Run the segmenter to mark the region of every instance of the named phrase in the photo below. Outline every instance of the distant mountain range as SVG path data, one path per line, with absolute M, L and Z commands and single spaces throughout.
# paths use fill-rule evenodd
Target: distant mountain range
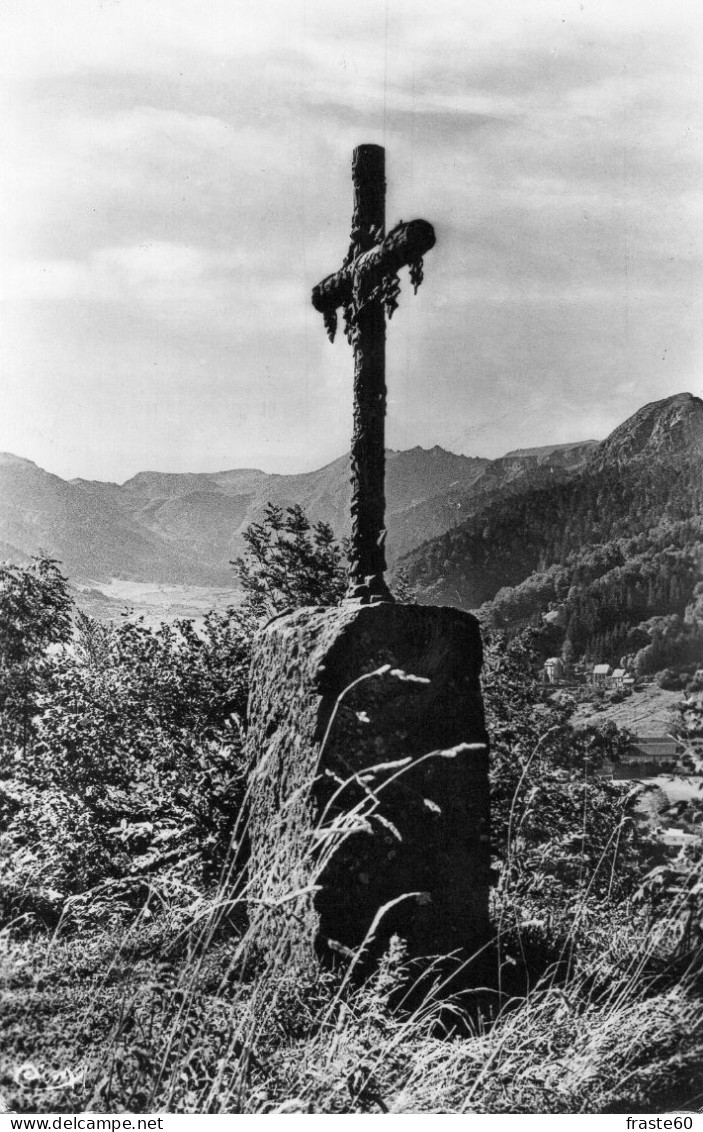
M 510 630 L 528 623 L 542 624 L 545 614 L 554 628 L 553 647 L 583 653 L 644 647 L 642 634 L 631 636 L 638 624 L 653 618 L 685 618 L 703 605 L 697 598 L 703 554 L 703 401 L 687 392 L 644 406 L 604 440 L 517 450 L 495 460 L 456 455 L 439 448 L 387 452 L 387 551 L 391 568 L 404 566 L 422 601 L 482 609 L 489 622 Z M 111 579 L 176 587 L 235 587 L 230 561 L 243 551 L 242 531 L 262 516 L 266 504 L 302 505 L 312 520 L 328 521 L 338 536 L 349 534 L 349 463 L 346 455 L 313 473 L 285 476 L 249 469 L 197 474 L 141 472 L 122 485 L 82 480 L 65 481 L 21 457 L 0 454 L 0 556 L 17 561 L 42 551 L 58 559 L 80 589 L 108 587 Z
M 232 585 L 233 576 L 229 561 L 243 551 L 242 531 L 260 518 L 268 501 L 284 507 L 300 503 L 312 519 L 328 521 L 339 537 L 349 534 L 349 459 L 345 456 L 315 472 L 298 475 L 271 475 L 257 469 L 238 469 L 217 473 L 187 474 L 140 472 L 122 485 L 80 479 L 65 481 L 17 455 L 0 454 L 0 557 L 18 561 L 42 551 L 60 560 L 69 576 L 78 581 L 99 583 L 115 578 L 157 583 L 216 586 Z M 389 562 L 459 523 L 491 497 L 562 478 L 583 464 L 596 442 L 512 452 L 497 461 L 456 455 L 438 447 L 387 453 L 386 483 Z

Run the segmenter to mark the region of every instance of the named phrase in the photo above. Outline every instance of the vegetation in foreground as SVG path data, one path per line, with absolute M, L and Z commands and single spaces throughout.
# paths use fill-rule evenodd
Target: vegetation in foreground
M 76 613 L 57 564 L 46 560 L 3 570 L 0 594 L 0 691 L 2 722 L 0 797 L 0 978 L 3 1008 L 0 1090 L 7 1107 L 17 1111 L 334 1112 L 654 1112 L 703 1104 L 703 996 L 700 858 L 698 846 L 673 864 L 636 818 L 631 792 L 594 774 L 618 738 L 611 729 L 572 730 L 566 707 L 534 698 L 530 635 L 490 642 L 484 685 L 493 749 L 492 781 L 497 882 L 494 894 L 493 985 L 472 994 L 451 996 L 438 963 L 422 971 L 407 962 L 402 941 L 393 939 L 377 971 L 361 985 L 354 977 L 355 959 L 336 970 L 290 970 L 283 938 L 277 955 L 263 959 L 247 915 L 246 786 L 242 737 L 251 634 L 259 611 L 338 596 L 342 554 L 328 529 L 314 528 L 298 512 L 273 514 L 253 534 L 240 574 L 252 599 L 240 610 L 211 615 L 197 633 L 188 621 L 154 630 L 129 620 L 108 629 Z M 417 979 L 421 993 L 406 994 Z

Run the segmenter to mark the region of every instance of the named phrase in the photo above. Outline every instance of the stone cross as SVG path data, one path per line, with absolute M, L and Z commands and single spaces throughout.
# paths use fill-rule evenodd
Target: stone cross
M 253 643 L 246 746 L 249 775 L 249 910 L 251 929 L 263 953 L 292 968 L 314 973 L 318 959 L 336 964 L 350 958 L 345 978 L 366 974 L 394 934 L 407 941 L 409 957 L 452 956 L 445 966 L 430 965 L 431 980 L 457 978 L 456 988 L 484 985 L 488 974 L 470 957 L 488 955 L 490 869 L 488 751 L 479 677 L 482 654 L 478 621 L 469 613 L 448 607 L 394 603 L 384 581 L 384 510 L 385 322 L 397 305 L 399 268 L 407 265 L 416 288 L 422 277 L 422 255 L 435 244 L 434 229 L 422 219 L 399 225 L 385 237 L 384 149 L 366 144 L 353 152 L 354 207 L 350 248 L 340 270 L 314 287 L 312 300 L 333 339 L 340 307 L 355 357 L 351 556 L 347 597 L 341 606 L 303 608 L 273 619 L 259 631 Z
M 350 247 L 340 270 L 320 282 L 312 291 L 312 305 L 322 313 L 330 341 L 334 341 L 339 307 L 343 312 L 347 339 L 353 347 L 355 360 L 353 433 L 351 451 L 352 517 L 348 599 L 363 604 L 394 600 L 385 582 L 385 496 L 384 492 L 386 387 L 385 380 L 385 314 L 390 318 L 398 304 L 399 285 L 397 271 L 408 265 L 415 293 L 423 278 L 422 256 L 435 245 L 434 227 L 422 220 L 399 224 L 385 236 L 385 150 L 378 145 L 362 145 L 353 150 L 352 165 L 354 200 Z

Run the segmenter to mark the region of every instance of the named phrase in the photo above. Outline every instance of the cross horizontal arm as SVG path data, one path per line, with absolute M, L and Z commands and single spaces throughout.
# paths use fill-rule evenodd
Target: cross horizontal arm
M 336 273 L 325 278 L 312 290 L 312 305 L 320 312 L 332 311 L 351 302 L 354 290 L 367 296 L 386 275 L 397 272 L 400 268 L 417 261 L 434 246 L 436 238 L 432 225 L 422 219 L 409 222 L 400 224 L 390 232 L 382 242 L 343 267 Z

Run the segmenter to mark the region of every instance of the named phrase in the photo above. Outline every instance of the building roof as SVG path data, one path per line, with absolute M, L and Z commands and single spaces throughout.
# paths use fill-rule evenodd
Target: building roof
M 674 736 L 658 736 L 653 735 L 649 736 L 636 736 L 634 742 L 639 745 L 649 746 L 668 745 L 679 745 L 679 741 Z
M 606 664 L 596 664 L 593 669 L 593 674 L 603 675 L 608 675 L 611 671 L 610 665 Z
M 634 740 L 633 746 L 640 754 L 646 758 L 658 757 L 667 758 L 675 757 L 683 745 L 673 738 L 667 737 L 639 737 Z
M 614 677 L 623 678 L 626 674 L 626 670 L 622 668 L 618 668 L 613 670 L 612 675 Z

